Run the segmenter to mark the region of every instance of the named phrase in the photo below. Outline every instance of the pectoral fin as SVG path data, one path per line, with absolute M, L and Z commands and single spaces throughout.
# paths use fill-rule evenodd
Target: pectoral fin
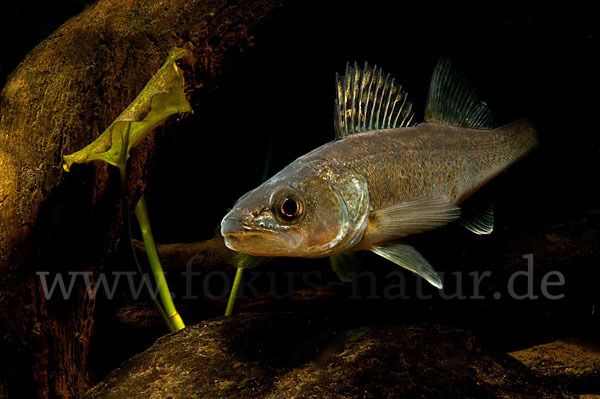
M 370 250 L 380 256 L 398 265 L 415 273 L 437 288 L 442 289 L 442 282 L 436 271 L 432 267 L 415 248 L 409 245 L 401 243 L 394 243 L 392 244 L 374 246 Z
M 373 240 L 381 242 L 383 238 L 398 238 L 422 232 L 443 226 L 457 219 L 460 215 L 460 208 L 441 199 L 435 198 L 421 198 L 392 205 L 378 210 L 372 211 L 369 215 L 369 226 L 367 234 L 373 237 L 378 236 L 380 239 Z

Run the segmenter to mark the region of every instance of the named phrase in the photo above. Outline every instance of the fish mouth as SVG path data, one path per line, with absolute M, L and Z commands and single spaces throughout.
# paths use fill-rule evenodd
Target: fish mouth
M 264 226 L 250 225 L 245 224 L 241 220 L 225 217 L 221 224 L 221 234 L 224 238 L 225 245 L 232 250 L 258 256 L 269 256 L 276 252 L 287 251 L 298 246 L 289 236 L 276 229 Z

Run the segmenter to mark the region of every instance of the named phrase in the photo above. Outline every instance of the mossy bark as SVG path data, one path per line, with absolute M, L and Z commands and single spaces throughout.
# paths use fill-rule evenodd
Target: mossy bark
M 193 56 L 182 64 L 192 98 L 203 95 L 202 89 L 218 76 L 228 60 L 251 42 L 253 29 L 278 5 L 277 1 L 174 0 L 168 1 L 101 0 L 67 22 L 31 52 L 13 73 L 0 94 L 0 353 L 0 397 L 78 397 L 87 385 L 86 360 L 93 323 L 94 301 L 88 297 L 81 278 L 67 301 L 58 294 L 46 300 L 37 272 L 49 272 L 48 283 L 52 282 L 55 273 L 88 272 L 93 285 L 104 262 L 117 248 L 120 227 L 118 179 L 115 171 L 101 163 L 73 168 L 71 174 L 65 174 L 61 166 L 62 156 L 80 149 L 95 139 L 137 95 L 174 46 L 188 48 Z M 129 165 L 130 198 L 135 198 L 144 188 L 146 171 L 154 151 L 156 138 L 145 140 L 135 151 Z

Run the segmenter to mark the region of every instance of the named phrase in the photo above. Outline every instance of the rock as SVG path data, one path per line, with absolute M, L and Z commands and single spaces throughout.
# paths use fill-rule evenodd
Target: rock
M 567 385 L 573 390 L 591 390 L 600 391 L 600 344 L 592 343 L 577 339 L 564 339 L 513 352 L 509 354 L 522 362 L 536 374 L 544 378 L 553 379 Z
M 345 398 L 540 398 L 567 398 L 571 396 L 535 376 L 522 364 L 510 356 L 491 347 L 483 340 L 468 332 L 451 327 L 426 325 L 364 327 L 350 330 L 336 329 L 321 320 L 296 314 L 243 314 L 206 321 L 161 338 L 149 349 L 126 362 L 87 393 L 87 399 L 112 398 Z

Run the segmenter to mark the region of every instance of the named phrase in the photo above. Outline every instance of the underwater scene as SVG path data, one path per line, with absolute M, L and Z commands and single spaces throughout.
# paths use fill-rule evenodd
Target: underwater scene
M 600 134 L 595 126 L 598 103 L 598 24 L 591 4 L 500 1 L 437 2 L 425 0 L 401 2 L 253 0 L 73 0 L 61 2 L 9 2 L 0 8 L 0 399 L 27 398 L 321 398 L 326 399 L 391 398 L 600 398 L 600 189 Z

